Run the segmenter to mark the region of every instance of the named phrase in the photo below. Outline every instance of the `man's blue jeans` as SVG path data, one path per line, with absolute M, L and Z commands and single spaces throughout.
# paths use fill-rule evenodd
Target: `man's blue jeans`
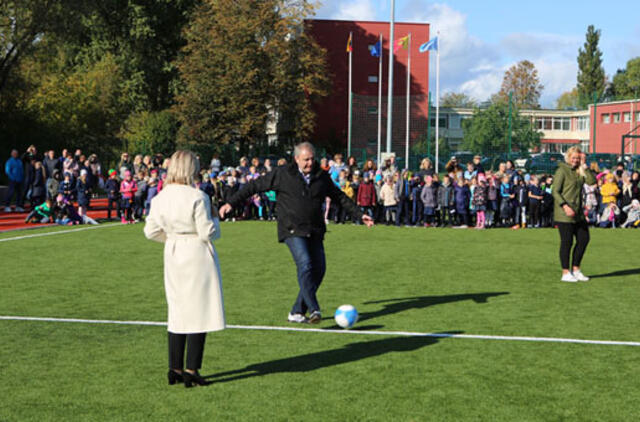
M 291 311 L 292 314 L 306 314 L 307 311 L 312 312 L 321 310 L 317 300 L 316 294 L 324 276 L 326 267 L 325 255 L 322 238 L 317 236 L 310 237 L 291 237 L 284 240 L 289 248 L 297 267 L 297 275 L 300 291 Z

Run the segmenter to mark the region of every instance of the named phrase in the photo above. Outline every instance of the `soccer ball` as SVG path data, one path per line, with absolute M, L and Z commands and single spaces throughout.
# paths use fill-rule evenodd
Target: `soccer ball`
M 337 325 L 341 327 L 346 329 L 350 328 L 357 322 L 358 318 L 358 313 L 355 307 L 351 305 L 341 305 L 336 311 L 334 315 L 334 319 Z

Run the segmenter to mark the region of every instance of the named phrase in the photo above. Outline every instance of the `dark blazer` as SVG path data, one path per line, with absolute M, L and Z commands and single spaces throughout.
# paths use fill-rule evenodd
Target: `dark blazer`
M 277 193 L 278 238 L 281 243 L 288 237 L 309 237 L 313 235 L 323 237 L 326 230 L 324 215 L 322 208 L 327 197 L 338 203 L 355 218 L 360 219 L 362 214 L 358 207 L 332 182 L 328 173 L 321 169 L 316 161 L 311 169 L 309 186 L 305 181 L 295 162 L 285 166 L 278 167 L 265 175 L 253 180 L 248 183 L 239 191 L 229 198 L 227 202 L 235 208 L 242 206 L 245 200 L 257 193 L 273 190 Z

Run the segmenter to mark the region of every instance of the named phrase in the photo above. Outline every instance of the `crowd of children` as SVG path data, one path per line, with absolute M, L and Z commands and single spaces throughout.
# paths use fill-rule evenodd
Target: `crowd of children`
M 379 169 L 373 160 L 367 160 L 361 167 L 352 156 L 345 163 L 340 153 L 331 158 L 321 158 L 320 165 L 331 177 L 335 184 L 365 212 L 381 224 L 432 227 L 473 227 L 480 229 L 493 227 L 534 228 L 553 226 L 553 175 L 532 175 L 516 169 L 511 161 L 501 163 L 496 171 L 484 170 L 478 156 L 464 167 L 453 156 L 447 164 L 445 175 L 437 175 L 429 158 L 425 158 L 416 172 L 398 169 L 393 158 L 386 160 Z M 35 175 L 29 187 L 31 202 L 35 205 L 27 218 L 29 222 L 56 222 L 60 224 L 97 223 L 86 215 L 95 194 L 107 194 L 107 219 L 118 218 L 123 224 L 136 223 L 148 214 L 152 199 L 162 188 L 169 160 L 160 155 L 150 156 L 137 155 L 132 162 L 124 152 L 117 167 L 109 170 L 105 176 L 88 161 L 79 166 L 83 157 L 73 156 L 65 152 L 58 166 L 52 166 L 53 154 L 45 165 L 36 159 L 32 164 Z M 594 162 L 590 168 L 597 174 L 598 186 L 584 186 L 583 199 L 585 218 L 590 224 L 600 227 L 639 227 L 640 221 L 639 173 L 625 170 L 622 164 L 613 169 L 601 171 Z M 237 166 L 225 168 L 216 154 L 209 165 L 201 161 L 202 170 L 195 185 L 209 196 L 214 206 L 220 206 L 246 183 L 271 171 L 273 165 L 287 164 L 285 159 L 277 161 L 241 158 Z M 244 219 L 275 220 L 277 213 L 277 193 L 272 191 L 250 197 L 244 207 L 235 208 L 228 218 L 233 221 Z M 346 223 L 350 218 L 340 206 L 327 198 L 324 209 L 325 222 Z

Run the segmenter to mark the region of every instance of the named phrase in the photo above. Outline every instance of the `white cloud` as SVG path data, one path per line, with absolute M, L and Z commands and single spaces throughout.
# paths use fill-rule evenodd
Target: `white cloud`
M 576 84 L 577 72 L 578 68 L 576 60 L 554 61 L 549 61 L 542 59 L 535 62 L 536 67 L 538 70 L 540 80 L 544 87 L 540 101 L 542 108 L 555 108 L 556 102 L 559 96 L 563 93 L 572 89 Z
M 374 0 L 361 0 L 339 1 L 324 1 L 316 12 L 316 17 L 340 20 L 357 20 L 361 21 L 368 20 L 376 20 L 376 5 L 374 4 Z
M 462 92 L 473 98 L 483 101 L 487 99 L 492 95 L 499 91 L 502 81 L 505 69 L 488 66 L 484 66 L 482 70 L 476 73 L 476 76 L 470 78 L 456 86 L 451 90 L 457 92 Z
M 520 60 L 530 60 L 538 70 L 541 82 L 544 86 L 540 104 L 544 107 L 553 107 L 558 96 L 574 87 L 576 82 L 577 66 L 576 57 L 583 40 L 582 36 L 570 36 L 546 33 L 510 33 L 497 43 L 489 43 L 470 33 L 468 28 L 467 15 L 443 3 L 434 3 L 421 0 L 405 0 L 396 10 L 396 21 L 430 23 L 431 38 L 439 31 L 440 51 L 440 93 L 451 92 L 462 92 L 480 101 L 486 100 L 493 94 L 499 91 L 505 71 Z M 326 0 L 318 10 L 317 16 L 323 18 L 353 20 L 370 20 L 381 19 L 375 14 L 386 8 L 380 0 Z M 435 63 L 432 57 L 432 71 L 430 79 L 431 90 L 435 91 Z M 626 51 L 637 51 L 637 45 L 630 43 L 624 47 Z
M 430 36 L 434 37 L 439 33 L 441 88 L 441 93 L 450 91 L 463 92 L 481 101 L 486 99 L 492 94 L 496 92 L 495 87 L 499 88 L 503 71 L 499 69 L 500 57 L 492 46 L 475 37 L 469 33 L 467 25 L 467 16 L 445 4 L 438 3 L 425 5 L 423 1 L 417 0 L 412 0 L 406 3 L 400 14 L 400 20 L 414 22 L 430 22 Z M 435 71 L 431 78 L 432 91 L 435 86 Z

